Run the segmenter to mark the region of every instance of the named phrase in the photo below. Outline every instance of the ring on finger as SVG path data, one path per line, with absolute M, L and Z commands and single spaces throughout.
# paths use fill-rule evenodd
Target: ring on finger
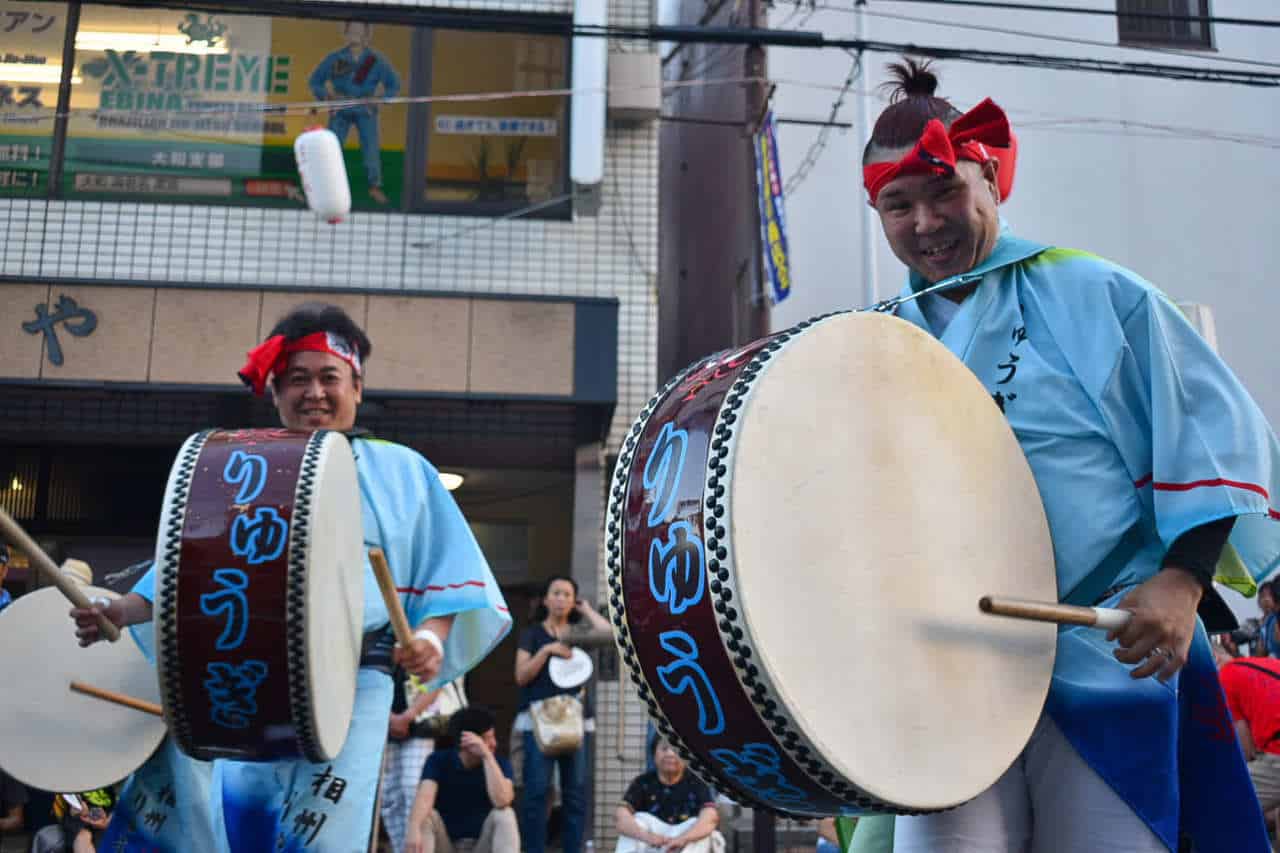
M 1166 658 L 1173 658 L 1173 652 L 1158 646 L 1151 649 L 1147 656 L 1158 656 Z

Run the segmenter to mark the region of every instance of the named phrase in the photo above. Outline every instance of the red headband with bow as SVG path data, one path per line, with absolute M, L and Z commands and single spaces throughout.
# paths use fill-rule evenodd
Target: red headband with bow
M 263 396 L 269 376 L 282 373 L 287 367 L 289 354 L 305 351 L 315 351 L 329 353 L 347 362 L 357 376 L 361 374 L 361 366 L 359 354 L 355 346 L 338 335 L 328 332 L 317 332 L 290 341 L 281 335 L 272 336 L 248 353 L 246 365 L 238 372 L 239 377 L 258 396 Z
M 948 131 L 938 119 L 930 120 L 913 149 L 897 162 L 872 163 L 863 167 L 865 186 L 873 206 L 884 187 L 899 176 L 919 174 L 940 175 L 953 173 L 960 159 L 981 163 L 994 159 L 1000 163 L 997 181 L 1002 203 L 1011 194 L 1016 163 L 1017 142 L 1004 111 L 988 98 L 954 121 Z

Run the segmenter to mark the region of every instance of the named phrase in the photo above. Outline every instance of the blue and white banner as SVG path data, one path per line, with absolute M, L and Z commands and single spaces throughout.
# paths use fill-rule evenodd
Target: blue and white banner
M 790 294 L 790 270 L 788 244 L 786 234 L 783 192 L 777 149 L 774 118 L 770 110 L 753 140 L 755 153 L 759 216 L 764 269 L 769 281 L 769 290 L 774 304 L 779 303 Z

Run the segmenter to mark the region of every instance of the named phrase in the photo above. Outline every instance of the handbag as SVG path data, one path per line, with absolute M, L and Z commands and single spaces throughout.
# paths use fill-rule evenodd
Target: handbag
M 535 741 L 542 754 L 553 757 L 575 751 L 581 744 L 584 737 L 584 713 L 582 700 L 576 694 L 562 694 L 532 702 L 529 707 Z
M 415 719 L 413 724 L 414 736 L 423 737 L 441 737 L 447 734 L 451 717 L 455 713 L 468 705 L 463 680 L 459 678 L 442 686 L 433 703 Z M 411 696 L 416 692 L 428 692 L 417 678 L 411 675 L 406 682 L 406 695 Z

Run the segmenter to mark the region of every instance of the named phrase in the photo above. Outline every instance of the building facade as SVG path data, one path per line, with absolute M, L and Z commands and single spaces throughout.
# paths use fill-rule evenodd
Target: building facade
M 1007 110 L 1020 142 L 1015 188 L 1001 213 L 1017 233 L 1032 239 L 1091 251 L 1137 271 L 1179 302 L 1199 303 L 1211 308 L 1222 353 L 1275 424 L 1280 424 L 1280 392 L 1271 376 L 1270 340 L 1280 298 L 1264 273 L 1280 262 L 1268 197 L 1280 188 L 1280 165 L 1272 155 L 1280 140 L 1280 88 L 1030 68 L 948 60 L 937 63 L 943 95 L 964 111 L 989 96 Z M 794 283 L 792 297 L 774 309 L 774 328 L 784 328 L 808 316 L 893 295 L 904 282 L 904 267 L 890 252 L 874 212 L 866 206 L 860 167 L 867 126 L 886 105 L 885 66 L 896 54 L 867 52 L 858 60 L 842 51 L 771 49 L 770 74 L 778 80 L 774 106 L 779 115 L 826 119 L 833 114 L 847 129 L 781 125 L 779 143 L 788 190 L 786 204 Z M 828 5 L 780 3 L 770 13 L 771 26 L 822 32 L 827 38 L 861 37 L 882 42 L 1270 73 L 1275 73 L 1275 28 L 1209 21 L 1070 12 L 1071 8 L 1241 20 L 1278 18 L 1269 0 L 1108 0 L 1104 2 L 1031 2 L 1054 9 L 1005 9 L 871 1 Z
M 605 114 L 605 58 L 572 39 L 573 0 L 491 0 L 426 3 L 110 4 L 0 1 L 0 427 L 0 503 L 57 556 L 91 561 L 97 582 L 128 586 L 125 568 L 150 554 L 167 471 L 180 441 L 204 427 L 273 425 L 274 412 L 241 389 L 235 375 L 244 355 L 290 305 L 315 299 L 341 304 L 375 341 L 359 424 L 421 451 L 442 470 L 463 476 L 456 497 L 496 570 L 517 629 L 470 678 L 471 700 L 496 708 L 504 748 L 515 707 L 514 644 L 545 577 L 571 572 L 589 599 L 602 604 L 601 522 L 609 459 L 656 382 L 657 123 L 634 108 L 639 86 L 609 96 L 632 109 Z M 641 709 L 618 697 L 617 668 L 605 654 L 598 667 L 594 839 L 602 847 L 612 836 L 612 806 L 643 761 Z M 303 128 L 326 125 L 343 139 L 354 211 L 334 225 L 308 211 L 290 147 Z M 649 25 L 649 3 L 613 0 L 585 11 L 619 25 Z M 610 41 L 608 55 L 648 53 L 650 44 Z M 17 591 L 36 584 L 18 563 L 8 581 Z

